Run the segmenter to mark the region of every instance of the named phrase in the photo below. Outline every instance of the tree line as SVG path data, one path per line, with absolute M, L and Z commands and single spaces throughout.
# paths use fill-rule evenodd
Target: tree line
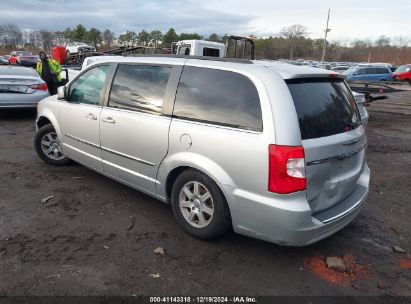
M 139 45 L 169 48 L 172 43 L 180 40 L 201 39 L 217 42 L 225 42 L 227 35 L 213 33 L 207 36 L 196 33 L 177 33 L 172 27 L 165 33 L 159 30 L 148 31 L 144 30 L 137 32 L 129 30 L 117 36 L 110 29 L 100 30 L 96 28 L 88 29 L 80 24 L 72 28 L 69 27 L 61 31 L 35 30 L 22 30 L 17 26 L 12 24 L 0 25 L 0 53 L 7 53 L 15 49 L 26 49 L 36 51 L 40 49 L 48 51 L 55 45 L 64 45 L 70 42 L 78 41 L 87 43 L 94 46 L 97 50 L 104 51 L 117 46 L 132 46 Z M 342 61 L 365 62 L 369 60 L 373 62 L 389 62 L 397 65 L 411 62 L 411 38 L 402 36 L 390 38 L 385 36 L 381 36 L 375 40 L 327 41 L 326 61 Z M 268 37 L 258 37 L 250 35 L 254 40 L 257 59 L 295 59 L 299 58 L 319 60 L 323 49 L 323 39 L 313 39 L 309 37 L 308 31 L 305 26 L 296 24 L 282 29 L 275 35 Z

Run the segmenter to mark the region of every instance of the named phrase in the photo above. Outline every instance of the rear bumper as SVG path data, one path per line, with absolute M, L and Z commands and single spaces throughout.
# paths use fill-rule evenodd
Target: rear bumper
M 29 67 L 34 67 L 32 68 L 36 67 L 37 63 L 38 62 L 28 61 L 21 61 L 18 63 L 22 66 Z
M 241 234 L 286 246 L 303 246 L 311 244 L 329 236 L 340 230 L 350 223 L 358 214 L 363 206 L 368 193 L 370 173 L 368 166 L 365 166 L 364 172 L 360 177 L 357 183 L 358 188 L 347 199 L 343 201 L 343 205 L 338 204 L 332 207 L 321 214 L 312 215 L 311 209 L 306 199 L 305 192 L 301 192 L 290 195 L 279 195 L 275 197 L 267 197 L 237 189 L 229 193 L 230 188 L 222 186 L 226 195 L 229 205 L 233 222 L 234 231 Z M 327 219 L 327 213 L 331 216 Z
M 37 91 L 37 92 L 30 94 L 0 94 L 0 109 L 6 109 L 29 108 L 36 108 L 38 103 L 43 99 L 49 96 L 48 91 L 40 91 L 42 92 Z

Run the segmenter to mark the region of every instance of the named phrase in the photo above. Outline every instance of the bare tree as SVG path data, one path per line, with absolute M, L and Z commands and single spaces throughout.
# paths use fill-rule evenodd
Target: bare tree
M 7 24 L 3 26 L 2 26 L 0 30 L 1 34 L 1 36 L 0 34 L 2 44 L 12 49 L 15 49 L 22 45 L 23 41 L 23 35 L 19 27 L 15 25 L 11 24 Z
M 383 48 L 389 46 L 390 46 L 390 38 L 387 37 L 383 35 L 381 36 L 375 41 L 375 45 L 378 47 Z
M 42 44 L 42 46 L 43 50 L 47 51 L 50 50 L 53 45 L 53 33 L 46 30 L 40 30 L 39 33 L 41 38 Z
M 301 38 L 305 38 L 308 34 L 307 28 L 305 26 L 298 24 L 294 24 L 296 25 L 290 25 L 292 26 L 282 28 L 280 32 L 280 36 L 287 40 L 289 48 L 290 54 L 290 59 L 293 59 L 295 49 L 297 44 Z
M 102 34 L 102 38 L 105 48 L 110 49 L 112 45 L 114 40 L 114 34 L 110 29 L 106 29 Z
M 53 40 L 56 45 L 65 45 L 69 43 L 69 40 L 70 39 L 66 38 L 66 33 L 63 31 L 55 31 L 53 37 L 54 35 L 54 39 Z
M 394 40 L 393 44 L 398 46 L 402 48 L 407 48 L 411 41 L 411 37 L 402 36 L 398 36 L 393 39 Z

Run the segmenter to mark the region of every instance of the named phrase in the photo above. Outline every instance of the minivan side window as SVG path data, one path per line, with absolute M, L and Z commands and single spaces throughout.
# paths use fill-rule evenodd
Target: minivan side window
M 368 70 L 364 68 L 361 68 L 354 72 L 356 75 L 363 75 L 367 73 L 366 71 Z
M 185 66 L 180 80 L 175 101 L 173 116 L 180 118 L 218 124 L 232 127 L 257 131 L 262 131 L 263 126 L 261 106 L 257 89 L 250 79 L 243 75 L 234 72 L 215 69 Z
M 101 99 L 106 78 L 108 72 L 111 66 L 108 65 L 103 65 L 92 68 L 77 78 L 70 86 L 69 92 L 68 101 L 72 102 L 96 105 L 100 104 Z
M 377 68 L 376 70 L 377 74 L 388 74 L 389 72 L 387 68 Z
M 108 105 L 109 107 L 130 110 L 135 110 L 153 114 L 161 114 L 163 101 L 167 85 L 172 67 L 124 64 L 120 64 L 116 72 L 111 89 Z

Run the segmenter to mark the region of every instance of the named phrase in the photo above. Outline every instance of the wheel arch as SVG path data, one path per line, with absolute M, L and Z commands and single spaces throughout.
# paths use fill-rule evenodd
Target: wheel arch
M 161 164 L 159 168 L 158 175 L 159 185 L 158 183 L 157 194 L 165 198 L 168 203 L 170 199 L 172 186 L 176 178 L 183 172 L 190 169 L 196 170 L 206 175 L 215 182 L 222 192 L 226 200 L 228 196 L 221 185 L 227 185 L 234 186 L 234 181 L 223 168 L 213 161 L 205 157 L 198 154 L 187 152 L 181 152 L 165 159 Z
M 37 121 L 36 126 L 37 124 L 37 128 L 40 128 L 48 124 L 52 124 L 50 120 L 46 117 L 44 116 L 40 116 Z
M 37 130 L 45 125 L 50 124 L 53 126 L 60 140 L 63 140 L 62 133 L 56 118 L 54 114 L 51 110 L 47 108 L 43 108 L 39 113 L 37 118 L 36 121 L 36 128 Z

